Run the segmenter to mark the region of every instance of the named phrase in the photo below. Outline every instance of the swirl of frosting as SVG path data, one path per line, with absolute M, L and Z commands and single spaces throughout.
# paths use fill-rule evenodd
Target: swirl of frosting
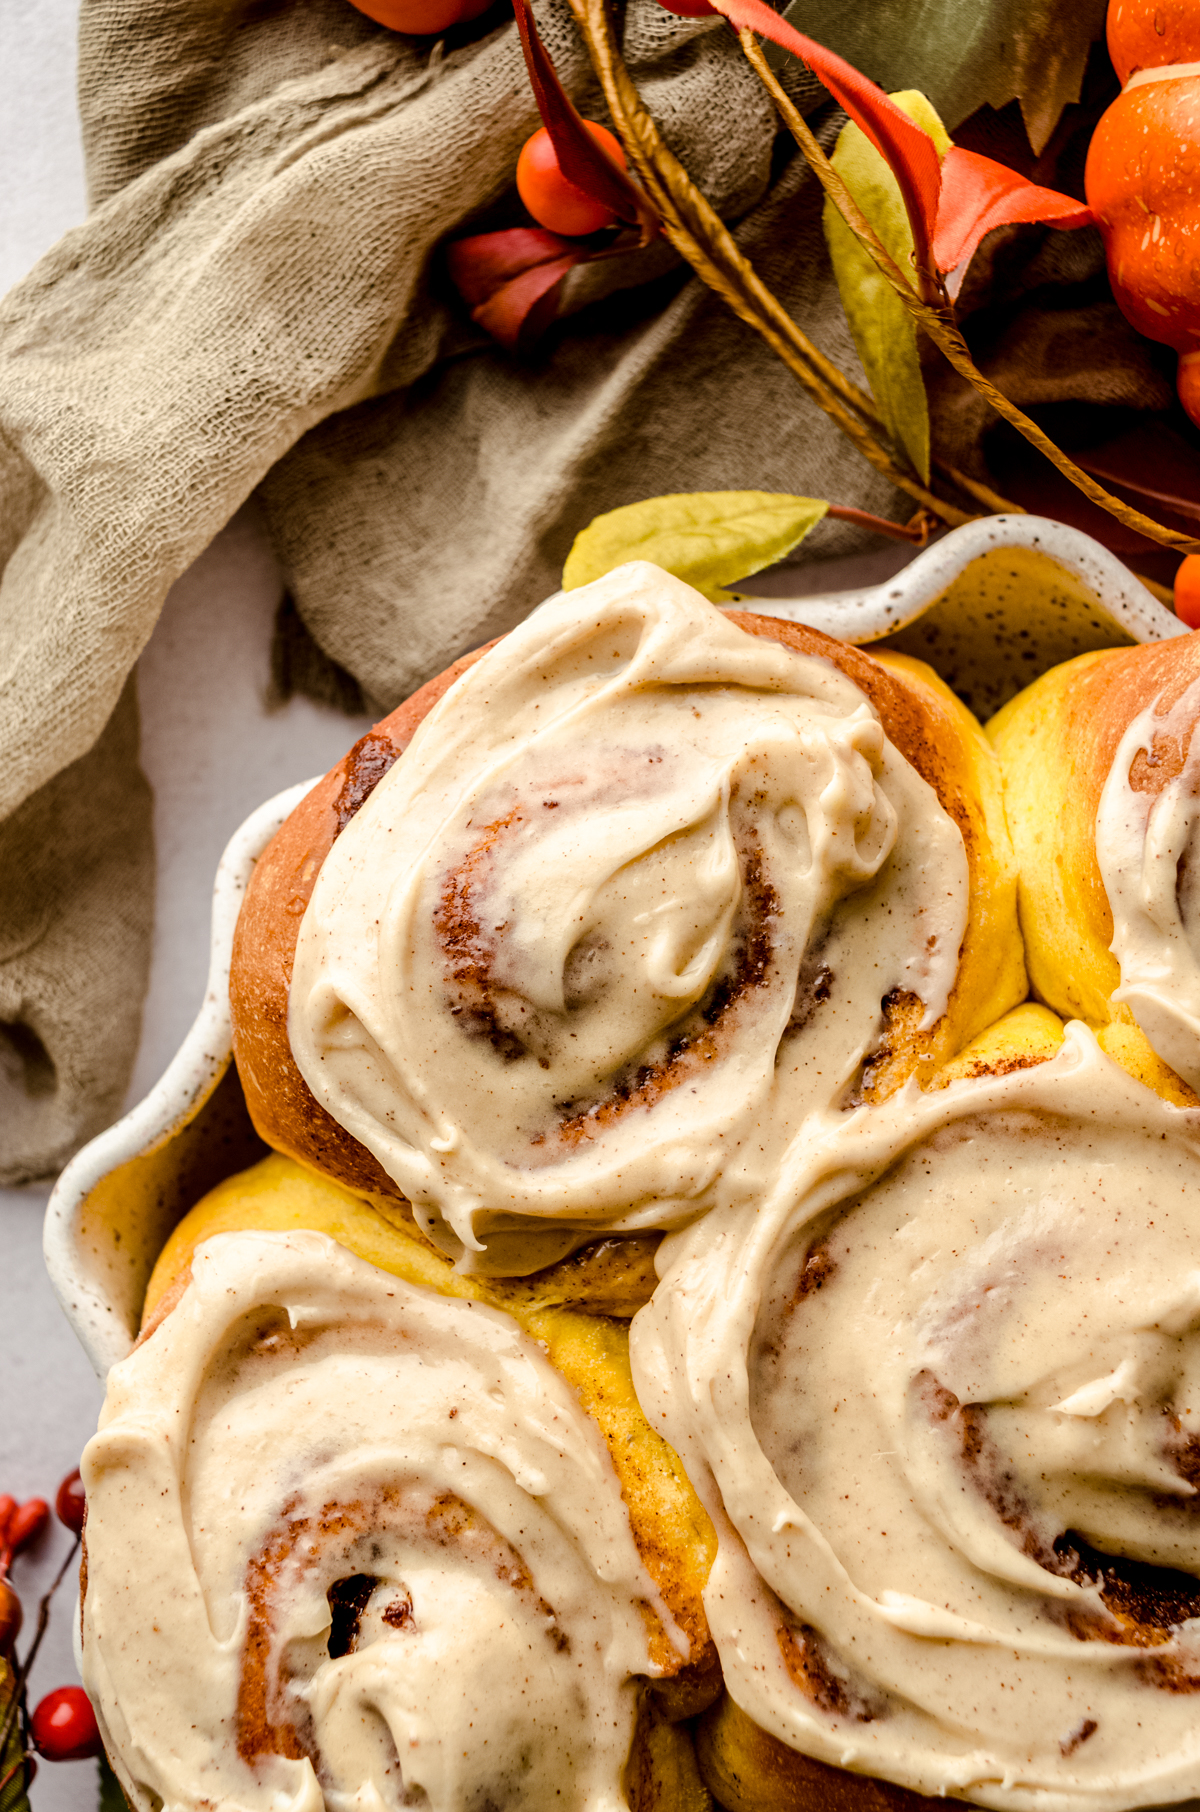
M 1195 1089 L 1200 1091 L 1200 739 L 1193 735 L 1200 712 L 1200 682 L 1192 682 L 1165 711 L 1159 700 L 1132 719 L 1119 744 L 1101 794 L 1095 829 L 1096 855 L 1113 919 L 1112 951 L 1120 964 L 1121 982 L 1112 999 L 1126 1004 L 1157 1054 Z M 1157 792 L 1164 762 L 1174 771 Z
M 1183 1800 L 1200 1790 L 1200 1304 L 1200 1113 L 1169 1107 L 1117 1069 L 1078 1022 L 1053 1061 L 1000 1078 L 959 1084 L 924 1099 L 911 1090 L 856 1118 L 797 1161 L 757 1220 L 721 1212 L 666 1242 L 663 1283 L 632 1328 L 635 1382 L 645 1411 L 675 1445 L 716 1523 L 721 1546 L 704 1597 L 732 1700 L 765 1732 L 801 1755 L 927 1794 L 949 1794 L 996 1808 L 1124 1808 Z
M 155 1332 L 110 1374 L 105 1411 L 82 1464 L 88 1499 L 83 1637 L 84 1677 L 126 1792 L 136 1807 L 269 1809 L 273 1812 L 381 1812 L 384 1806 L 419 1804 L 437 1812 L 489 1807 L 618 1812 L 637 1705 L 632 1675 L 652 1675 L 647 1631 L 669 1620 L 639 1559 L 607 1447 L 568 1385 L 508 1317 L 473 1302 L 435 1296 L 378 1271 L 317 1233 L 219 1235 L 198 1250 L 189 1287 Z
M 829 663 L 744 632 L 683 583 L 637 562 L 543 607 L 454 683 L 327 855 L 301 926 L 291 988 L 288 1033 L 297 1064 L 316 1099 L 376 1157 L 447 1251 L 488 1251 L 488 1264 L 530 1270 L 571 1248 L 590 1230 L 679 1227 L 720 1201 L 757 1195 L 802 1116 L 844 1090 L 880 1029 L 880 999 L 896 988 L 916 995 L 930 1025 L 944 1012 L 966 923 L 968 879 L 962 836 L 929 787 L 889 743 L 865 694 Z

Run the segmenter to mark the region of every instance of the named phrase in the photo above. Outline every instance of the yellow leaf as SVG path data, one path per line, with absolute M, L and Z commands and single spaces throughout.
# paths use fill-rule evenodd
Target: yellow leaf
M 731 491 L 657 496 L 598 516 L 576 538 L 563 569 L 563 589 L 571 590 L 591 581 L 635 558 L 651 561 L 688 583 L 714 603 L 733 601 L 724 587 L 765 568 L 788 554 L 826 513 L 828 503 L 810 498 L 755 491 Z
M 919 362 L 916 329 L 911 315 L 828 199 L 824 211 L 825 232 L 844 310 L 883 423 L 893 443 L 905 453 L 918 476 L 929 482 L 930 442 L 928 407 Z M 899 186 L 881 155 L 857 126 L 850 123 L 840 133 L 832 162 L 892 257 L 905 273 L 912 271 L 913 240 Z M 914 90 L 892 94 L 892 100 L 932 137 L 941 157 L 952 144 L 935 109 L 925 96 Z

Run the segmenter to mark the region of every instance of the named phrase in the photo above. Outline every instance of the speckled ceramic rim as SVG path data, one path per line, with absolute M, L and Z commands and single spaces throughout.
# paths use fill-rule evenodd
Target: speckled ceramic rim
M 44 1248 L 50 1277 L 68 1318 L 100 1375 L 129 1348 L 117 1304 L 103 1298 L 88 1270 L 81 1246 L 81 1216 L 88 1195 L 109 1172 L 170 1140 L 193 1118 L 227 1068 L 231 1055 L 228 985 L 233 934 L 240 903 L 256 860 L 278 827 L 314 783 L 309 781 L 285 791 L 259 808 L 230 840 L 218 869 L 214 891 L 210 971 L 204 1006 L 180 1050 L 158 1084 L 135 1109 L 84 1148 L 61 1175 L 47 1208 Z M 996 516 L 956 529 L 882 586 L 800 599 L 772 598 L 753 601 L 760 612 L 810 624 L 856 644 L 874 642 L 916 620 L 975 559 L 999 549 L 1018 547 L 1036 550 L 1078 576 L 1094 594 L 1101 613 L 1112 623 L 1116 641 L 1152 642 L 1185 632 L 1184 627 L 1114 557 L 1084 533 L 1033 516 Z
M 1030 515 L 1001 515 L 980 519 L 955 530 L 921 554 L 886 583 L 862 589 L 790 599 L 777 596 L 753 599 L 754 610 L 812 626 L 853 644 L 873 643 L 911 624 L 924 613 L 971 562 L 987 554 L 1009 548 L 1023 548 L 1040 553 L 1073 573 L 1094 593 L 1101 612 L 1121 635 L 1140 643 L 1160 640 L 1188 632 L 1185 626 L 1114 556 L 1088 535 L 1048 519 Z
M 229 998 L 229 978 L 234 930 L 243 897 L 256 861 L 273 835 L 316 781 L 308 780 L 277 795 L 258 808 L 233 835 L 221 858 L 214 883 L 209 970 L 203 1005 L 184 1042 L 158 1083 L 135 1108 L 82 1149 L 61 1174 L 49 1201 L 44 1226 L 44 1254 L 51 1281 L 74 1330 L 101 1377 L 123 1352 L 115 1345 L 113 1305 L 100 1297 L 79 1253 L 80 1220 L 85 1200 L 102 1177 L 131 1159 L 160 1145 L 189 1122 L 211 1093 L 231 1060 L 232 1044 Z

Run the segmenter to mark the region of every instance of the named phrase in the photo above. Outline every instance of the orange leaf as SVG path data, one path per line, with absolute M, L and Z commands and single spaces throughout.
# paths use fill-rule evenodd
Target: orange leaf
M 886 160 L 900 187 L 912 230 L 917 268 L 927 269 L 938 213 L 941 173 L 937 151 L 931 139 L 880 88 L 843 59 L 800 33 L 761 0 L 713 0 L 714 7 L 736 27 L 747 27 L 796 55 L 819 79 Z
M 1084 204 L 1067 195 L 1032 184 L 1011 169 L 960 147 L 951 147 L 942 162 L 942 190 L 933 245 L 935 264 L 943 274 L 967 263 L 986 233 L 999 225 L 1040 222 L 1067 229 L 1092 223 L 1094 216 Z

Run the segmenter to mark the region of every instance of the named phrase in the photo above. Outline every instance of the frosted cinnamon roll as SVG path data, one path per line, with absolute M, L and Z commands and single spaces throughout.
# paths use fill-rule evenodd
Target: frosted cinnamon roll
M 316 865 L 318 806 L 267 855 L 246 907 L 233 985 L 239 1056 L 252 1109 L 272 1142 L 350 1183 L 403 1196 L 441 1249 L 493 1271 L 532 1271 L 602 1233 L 641 1233 L 684 1224 L 722 1202 L 756 1200 L 804 1114 L 850 1093 L 885 1094 L 924 1060 L 933 1065 L 1025 991 L 1012 908 L 1013 875 L 991 758 L 967 712 L 916 662 L 883 666 L 855 651 L 775 621 L 731 618 L 658 569 L 638 562 L 548 604 L 456 677 Z M 265 1003 L 263 927 L 287 912 L 301 847 L 308 887 L 288 984 L 287 1057 L 252 1028 L 283 1018 Z M 317 1112 L 302 1114 L 290 1060 Z M 370 1161 L 356 1168 L 345 1135 Z
M 526 1279 L 490 1279 L 461 1273 L 424 1241 L 402 1213 L 383 1210 L 277 1153 L 223 1181 L 183 1218 L 161 1252 L 147 1288 L 141 1338 L 154 1331 L 187 1289 L 195 1252 L 215 1237 L 248 1231 L 292 1234 L 302 1230 L 325 1235 L 378 1270 L 421 1290 L 477 1303 L 510 1316 L 542 1348 L 606 1442 L 639 1553 L 686 1647 L 655 1639 L 653 1701 L 673 1721 L 706 1709 L 720 1689 L 720 1676 L 700 1597 L 716 1545 L 711 1525 L 672 1449 L 646 1422 L 633 1389 L 628 1348 L 627 1295 L 644 1300 L 641 1276 L 630 1274 L 624 1257 L 630 1241 L 612 1241 L 588 1258 L 591 1298 L 586 1314 L 564 1304 L 580 1287 L 569 1263 Z
M 148 1338 L 110 1374 L 105 1410 L 82 1463 L 88 1496 L 87 1569 L 83 1611 L 84 1677 L 110 1754 L 132 1806 L 349 1812 L 417 1804 L 444 1812 L 490 1807 L 619 1812 L 634 1733 L 638 1680 L 657 1674 L 653 1646 L 687 1647 L 640 1560 L 606 1444 L 568 1385 L 511 1319 L 475 1302 L 442 1298 L 385 1275 L 318 1234 L 222 1235 L 195 1253 L 186 1290 Z
M 1004 768 L 1010 821 L 1020 866 L 1020 909 L 1031 979 L 1040 996 L 1059 1012 L 1077 1014 L 1095 1026 L 1105 1049 L 1168 1099 L 1191 1104 L 1200 1088 L 1200 743 L 1193 735 L 1200 717 L 1200 646 L 1192 635 L 1162 643 L 1090 654 L 1050 671 L 1003 709 L 989 727 Z
M 1200 1113 L 1172 1108 L 1130 1079 L 1076 1021 L 1053 1058 L 921 1097 L 912 1090 L 838 1128 L 824 1148 L 804 1155 L 753 1221 L 720 1212 L 664 1243 L 660 1290 L 633 1322 L 633 1371 L 643 1409 L 675 1445 L 714 1520 L 720 1543 L 704 1598 L 730 1696 L 700 1742 L 711 1787 L 730 1812 L 819 1804 L 856 1806 L 855 1777 L 875 1777 L 874 1803 L 945 1794 L 993 1808 L 1118 1809 L 1186 1801 L 1200 1790 Z

